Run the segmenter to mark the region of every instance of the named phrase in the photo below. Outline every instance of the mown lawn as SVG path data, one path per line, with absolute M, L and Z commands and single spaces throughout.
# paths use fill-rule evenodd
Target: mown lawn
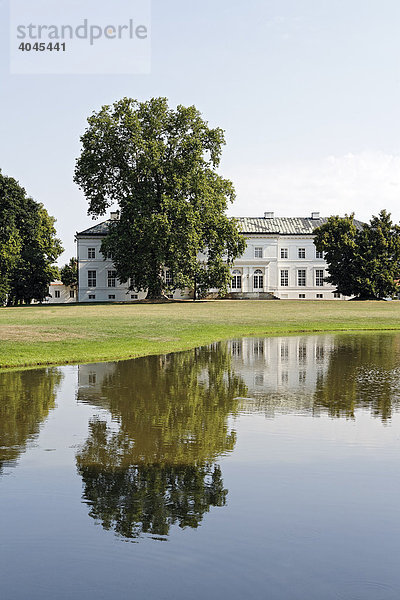
M 33 306 L 0 309 L 0 368 L 53 364 L 78 363 L 130 358 L 142 355 L 164 353 L 186 349 L 226 338 L 261 335 L 271 335 L 302 332 L 371 330 L 387 330 L 400 329 L 400 301 L 381 302 L 303 301 L 207 301 L 203 302 L 181 302 L 162 304 L 97 305 Z

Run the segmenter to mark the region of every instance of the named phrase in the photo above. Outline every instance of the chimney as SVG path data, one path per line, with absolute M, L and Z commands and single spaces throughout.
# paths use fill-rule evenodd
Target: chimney
M 118 211 L 114 211 L 116 212 L 110 212 L 110 219 L 113 220 L 119 220 L 119 216 L 120 212 Z
M 311 215 L 311 219 L 314 220 L 319 219 L 320 217 L 320 213 L 318 212 L 312 212 Z
M 273 219 L 274 217 L 274 212 L 264 212 L 264 218 L 267 219 Z

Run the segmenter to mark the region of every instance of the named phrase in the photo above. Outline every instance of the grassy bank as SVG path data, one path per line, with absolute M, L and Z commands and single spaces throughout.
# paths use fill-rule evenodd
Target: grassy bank
M 400 302 L 271 301 L 210 301 L 195 303 L 191 302 L 164 304 L 33 306 L 0 309 L 0 367 L 18 367 L 36 365 L 105 361 L 187 349 L 200 345 L 227 338 L 260 335 L 272 335 L 303 332 L 400 329 Z

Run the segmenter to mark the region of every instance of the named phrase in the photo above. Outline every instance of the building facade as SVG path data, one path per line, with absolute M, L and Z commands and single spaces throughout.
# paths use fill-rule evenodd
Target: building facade
M 335 287 L 324 281 L 327 274 L 327 265 L 322 254 L 316 251 L 313 231 L 328 220 L 313 212 L 309 218 L 275 217 L 273 213 L 266 213 L 260 218 L 238 218 L 238 222 L 247 244 L 244 254 L 236 260 L 232 270 L 232 280 L 228 297 L 239 299 L 265 299 L 272 298 L 285 299 L 342 300 L 346 298 L 335 291 Z M 104 301 L 117 302 L 133 301 L 145 298 L 147 292 L 131 291 L 128 284 L 122 284 L 118 281 L 112 260 L 101 253 L 101 244 L 108 231 L 110 221 L 119 217 L 117 213 L 111 213 L 111 219 L 76 234 L 79 277 L 78 302 Z M 172 297 L 176 299 L 190 298 L 189 290 L 176 290 Z M 164 275 L 168 279 L 168 270 Z
M 76 289 L 72 287 L 66 286 L 60 281 L 57 280 L 50 283 L 48 296 L 46 297 L 45 302 L 51 304 L 60 304 L 73 303 L 77 301 L 78 293 Z

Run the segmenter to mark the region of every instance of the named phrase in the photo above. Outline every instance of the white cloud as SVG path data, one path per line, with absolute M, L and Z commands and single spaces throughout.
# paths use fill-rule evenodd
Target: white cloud
M 251 166 L 225 170 L 225 174 L 233 181 L 237 192 L 237 199 L 229 213 L 239 216 L 262 216 L 265 211 L 274 211 L 277 216 L 307 216 L 313 211 L 319 211 L 322 216 L 355 212 L 358 219 L 367 220 L 383 208 L 392 213 L 393 220 L 398 222 L 400 218 L 400 156 L 381 153 L 360 153 L 341 156 L 330 156 L 323 159 Z

